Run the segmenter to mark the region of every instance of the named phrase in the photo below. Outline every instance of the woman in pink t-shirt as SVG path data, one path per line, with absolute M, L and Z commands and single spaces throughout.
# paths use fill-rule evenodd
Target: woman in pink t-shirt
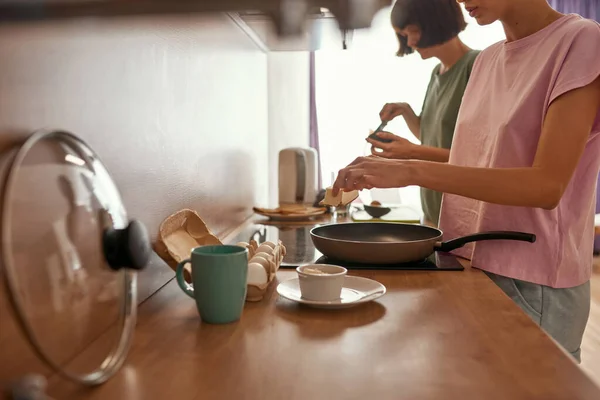
M 340 189 L 361 189 L 399 187 L 417 185 L 445 193 L 441 209 L 440 226 L 446 239 L 481 231 L 506 230 L 530 232 L 538 236 L 535 244 L 506 241 L 479 242 L 455 253 L 471 260 L 474 267 L 484 270 L 525 312 L 579 360 L 580 345 L 589 314 L 596 184 L 600 166 L 600 24 L 576 15 L 563 15 L 552 9 L 545 0 L 459 0 L 481 26 L 501 20 L 507 39 L 484 50 L 475 62 L 460 110 L 448 164 L 415 160 L 389 160 L 376 157 L 361 157 L 340 172 L 334 187 Z

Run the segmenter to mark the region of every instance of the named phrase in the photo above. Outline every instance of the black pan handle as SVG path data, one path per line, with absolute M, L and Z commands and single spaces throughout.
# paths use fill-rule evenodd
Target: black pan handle
M 512 240 L 535 243 L 536 239 L 536 235 L 528 233 L 507 231 L 498 231 L 494 232 L 489 232 L 479 233 L 458 238 L 444 242 L 437 243 L 435 246 L 435 251 L 449 252 L 460 248 L 471 242 L 491 240 Z

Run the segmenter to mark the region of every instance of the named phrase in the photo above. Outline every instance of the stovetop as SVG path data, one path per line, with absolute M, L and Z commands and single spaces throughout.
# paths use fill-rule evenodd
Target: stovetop
M 313 264 L 331 264 L 345 267 L 350 270 L 401 270 L 424 271 L 461 271 L 465 269 L 460 263 L 455 256 L 445 253 L 436 253 L 427 259 L 415 262 L 392 264 L 362 264 L 336 260 L 323 256 L 315 260 Z M 283 265 L 282 263 L 281 268 L 293 268 L 298 267 L 293 265 Z
M 464 269 L 456 257 L 450 254 L 438 252 L 433 254 L 427 259 L 416 262 L 386 265 L 368 264 L 359 264 L 330 259 L 326 257 L 315 248 L 310 237 L 310 231 L 314 226 L 282 226 L 255 224 L 236 236 L 231 242 L 248 242 L 253 239 L 260 243 L 267 241 L 276 242 L 280 239 L 288 250 L 280 268 L 285 269 L 292 269 L 301 265 L 312 264 L 332 264 L 339 265 L 351 270 L 400 270 L 423 271 L 460 271 Z

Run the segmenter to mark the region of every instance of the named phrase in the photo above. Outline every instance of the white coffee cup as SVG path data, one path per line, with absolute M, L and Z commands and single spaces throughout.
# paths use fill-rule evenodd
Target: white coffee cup
M 297 268 L 300 289 L 302 298 L 313 301 L 334 301 L 340 299 L 342 290 L 347 272 L 346 268 L 339 266 L 323 264 L 313 264 L 302 266 Z

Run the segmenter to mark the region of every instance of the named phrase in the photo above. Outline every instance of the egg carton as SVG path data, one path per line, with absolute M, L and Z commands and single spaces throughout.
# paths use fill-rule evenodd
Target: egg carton
M 178 263 L 189 257 L 193 248 L 201 246 L 224 244 L 210 230 L 195 210 L 183 209 L 165 219 L 160 225 L 158 239 L 154 247 L 157 254 L 175 271 Z M 254 302 L 262 300 L 280 265 L 287 251 L 281 240 L 277 243 L 265 242 L 259 245 L 254 239 L 250 243 L 242 242 L 236 244 L 248 249 L 248 288 L 247 301 Z M 191 268 L 188 263 L 184 270 L 184 278 L 187 283 L 192 283 Z
M 235 245 L 248 248 L 248 275 L 247 294 L 246 301 L 251 302 L 257 302 L 263 299 L 269 286 L 273 281 L 286 253 L 286 249 L 282 242 L 275 243 L 267 241 L 259 245 L 255 240 L 251 240 L 250 243 L 244 242 L 240 242 Z
M 211 245 L 221 245 L 222 243 L 211 231 L 196 211 L 189 209 L 183 209 L 169 216 L 160 224 L 157 241 L 154 245 L 155 252 L 174 270 L 176 270 L 177 264 L 186 259 L 190 258 L 191 250 L 196 247 Z M 187 264 L 184 270 L 184 278 L 186 282 L 191 283 L 191 267 Z

